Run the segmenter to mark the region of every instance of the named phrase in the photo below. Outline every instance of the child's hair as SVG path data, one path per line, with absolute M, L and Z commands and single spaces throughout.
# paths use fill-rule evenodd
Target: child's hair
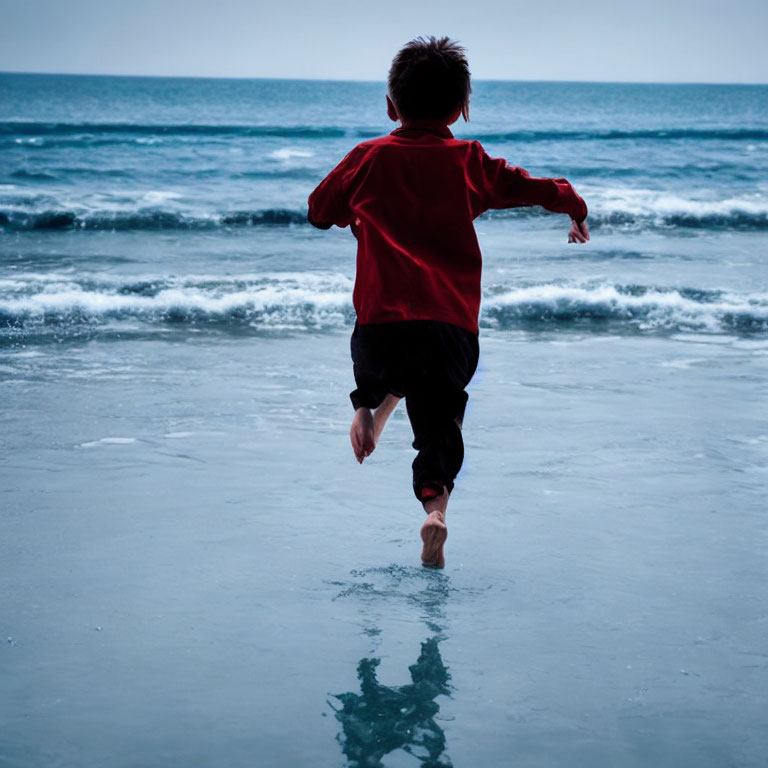
M 464 48 L 447 37 L 437 39 L 432 36 L 425 39 L 421 36 L 406 44 L 393 59 L 388 76 L 389 95 L 402 118 L 407 120 L 428 119 L 440 120 L 451 118 L 459 109 L 466 122 L 469 118 L 469 99 L 471 91 L 470 74 Z

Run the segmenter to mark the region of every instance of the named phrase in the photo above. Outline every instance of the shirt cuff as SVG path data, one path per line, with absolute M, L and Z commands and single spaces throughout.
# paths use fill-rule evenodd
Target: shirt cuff
M 308 222 L 313 226 L 317 228 L 322 230 L 326 230 L 330 229 L 333 225 L 332 223 L 327 223 L 319 222 L 314 220 L 308 212 L 307 216 Z

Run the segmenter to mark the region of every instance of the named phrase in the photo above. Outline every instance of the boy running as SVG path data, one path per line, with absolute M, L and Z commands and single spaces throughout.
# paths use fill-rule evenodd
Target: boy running
M 481 293 L 481 255 L 472 221 L 486 210 L 536 205 L 571 216 L 569 243 L 589 241 L 586 204 L 565 179 L 532 178 L 527 171 L 488 156 L 478 141 L 455 140 L 448 126 L 469 115 L 470 73 L 463 49 L 449 38 L 417 38 L 403 47 L 394 58 L 388 76 L 387 114 L 401 125 L 392 134 L 358 144 L 309 196 L 309 222 L 320 229 L 350 226 L 358 242 L 353 304 L 358 315 L 350 344 L 356 388 L 350 395 L 355 411 L 350 433 L 353 450 L 360 463 L 373 452 L 386 420 L 403 396 L 414 435 L 413 489 L 428 515 L 421 529 L 423 566 L 444 568 L 445 517 L 447 502 L 464 457 L 461 427 L 468 396 L 465 391 L 478 363 L 478 321 Z

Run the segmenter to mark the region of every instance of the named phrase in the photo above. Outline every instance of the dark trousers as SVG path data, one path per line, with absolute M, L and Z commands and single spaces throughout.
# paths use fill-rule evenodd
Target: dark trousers
M 451 324 L 421 320 L 395 323 L 356 325 L 350 341 L 356 388 L 350 395 L 354 407 L 377 408 L 389 393 L 405 398 L 407 411 L 414 435 L 413 446 L 418 452 L 413 464 L 413 487 L 416 495 L 421 501 L 423 489 L 428 488 L 441 493 L 445 485 L 450 493 L 463 462 L 464 450 L 461 427 L 468 395 L 464 390 L 476 370 L 479 352 L 477 335 Z

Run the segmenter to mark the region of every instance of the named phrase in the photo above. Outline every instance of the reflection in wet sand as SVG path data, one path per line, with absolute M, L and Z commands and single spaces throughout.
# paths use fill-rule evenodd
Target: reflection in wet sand
M 452 764 L 446 754 L 446 740 L 444 732 L 434 719 L 440 708 L 435 700 L 438 695 L 449 695 L 449 674 L 441 658 L 438 638 L 432 637 L 423 642 L 418 660 L 410 668 L 411 683 L 400 686 L 384 686 L 376 678 L 376 668 L 381 660 L 374 658 L 363 658 L 357 666 L 362 693 L 348 692 L 335 696 L 343 704 L 335 713 L 342 726 L 342 732 L 338 737 L 349 766 L 372 768 L 382 766 L 381 758 L 394 750 L 402 749 L 420 759 L 423 768 L 446 768 Z
M 422 643 L 419 658 L 409 668 L 411 682 L 398 686 L 385 686 L 376 679 L 380 658 L 362 658 L 356 667 L 361 691 L 333 695 L 341 706 L 330 703 L 341 726 L 338 739 L 350 768 L 381 768 L 383 756 L 400 749 L 419 759 L 422 768 L 448 768 L 452 764 L 446 752 L 446 735 L 436 720 L 440 707 L 435 698 L 441 695 L 451 695 L 450 675 L 442 659 L 439 644 L 444 639 L 445 607 L 449 595 L 455 591 L 446 575 L 425 569 L 390 565 L 351 572 L 352 582 L 333 582 L 341 589 L 335 599 L 354 599 L 360 602 L 364 633 L 381 641 L 380 625 L 393 608 L 398 612 L 405 606 L 416 610 L 431 635 Z

